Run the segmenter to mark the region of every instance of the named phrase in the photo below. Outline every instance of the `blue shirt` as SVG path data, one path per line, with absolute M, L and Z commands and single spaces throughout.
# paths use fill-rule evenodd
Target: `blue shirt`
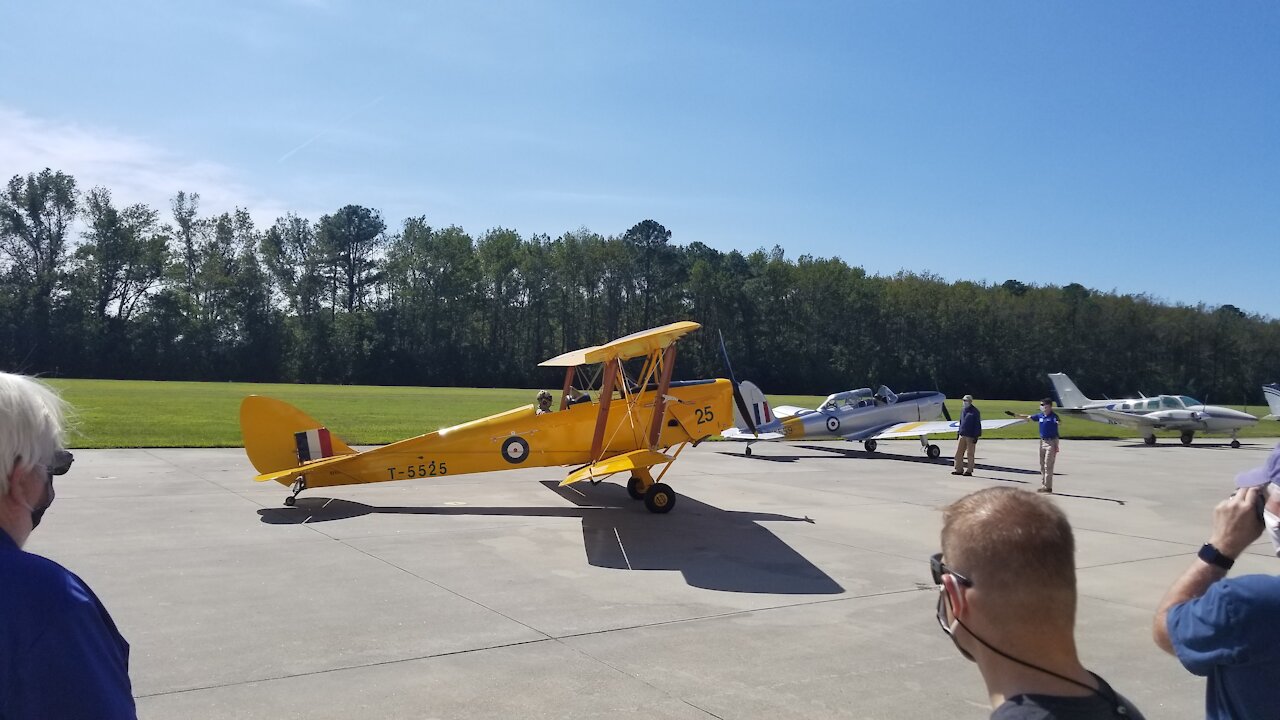
M 1059 416 L 1051 411 L 1048 414 L 1038 413 L 1029 417 L 1030 420 L 1039 422 L 1039 436 L 1043 439 L 1057 439 L 1059 436 Z
M 981 416 L 979 411 L 973 404 L 965 406 L 962 410 L 962 415 L 960 420 L 958 434 L 963 437 L 978 438 L 982 435 Z
M 7 720 L 42 719 L 136 719 L 136 713 L 128 672 L 129 647 L 100 601 L 81 579 L 53 561 L 21 550 L 6 533 L 0 530 L 0 718 Z
M 1206 697 L 1206 720 L 1228 719 L 1241 720 L 1259 719 L 1274 720 L 1280 711 L 1280 623 L 1280 577 L 1265 575 L 1246 575 L 1217 582 L 1201 597 L 1175 605 L 1167 612 L 1166 625 L 1176 655 L 1189 672 L 1208 678 Z

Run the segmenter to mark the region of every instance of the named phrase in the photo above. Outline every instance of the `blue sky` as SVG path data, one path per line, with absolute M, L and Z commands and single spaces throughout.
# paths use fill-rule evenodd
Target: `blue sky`
M 613 235 L 648 217 L 667 225 L 678 244 L 700 241 L 723 250 L 783 246 L 789 255 L 839 256 L 874 273 L 932 272 L 952 280 L 1072 283 L 1186 303 L 1225 304 L 1280 318 L 1276 249 L 1280 244 L 1280 3 L 1270 2 L 638 2 L 386 3 L 346 1 L 27 3 L 0 1 L 0 176 L 54 167 L 114 190 L 119 202 L 146 202 L 163 209 L 176 190 L 200 192 L 207 212 L 246 206 L 263 223 L 290 209 L 313 218 L 351 202 L 378 208 L 393 226 L 411 214 L 478 234 L 497 226 L 554 236 L 581 227 Z

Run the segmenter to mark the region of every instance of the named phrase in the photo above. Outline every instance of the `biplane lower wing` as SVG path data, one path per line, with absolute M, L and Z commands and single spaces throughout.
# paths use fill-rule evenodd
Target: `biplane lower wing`
M 671 462 L 673 457 L 656 451 L 641 449 L 612 457 L 592 464 L 573 472 L 560 483 L 561 487 L 584 480 L 602 478 L 615 474 L 640 469 L 646 469 L 655 465 Z

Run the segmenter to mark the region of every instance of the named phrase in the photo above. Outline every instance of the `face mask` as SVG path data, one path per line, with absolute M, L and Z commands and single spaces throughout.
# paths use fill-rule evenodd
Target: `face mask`
M 974 656 L 960 645 L 955 634 L 956 628 L 962 625 L 958 619 L 954 619 L 948 624 L 946 620 L 946 612 L 947 596 L 946 591 L 940 588 L 940 595 L 937 610 L 937 616 L 939 624 L 944 632 L 952 641 L 958 652 L 966 659 L 972 662 L 976 662 Z
M 1280 516 L 1276 515 L 1269 510 L 1264 508 L 1263 515 L 1264 524 L 1267 534 L 1270 538 L 1275 554 L 1280 558 Z
M 39 503 L 30 509 L 33 530 L 39 525 L 45 512 L 51 505 L 54 499 L 55 494 L 52 482 L 52 475 L 50 475 L 45 486 L 45 490 Z

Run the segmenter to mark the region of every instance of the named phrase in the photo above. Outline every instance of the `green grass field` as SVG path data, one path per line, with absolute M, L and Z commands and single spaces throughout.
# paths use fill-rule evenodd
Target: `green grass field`
M 432 388 L 273 384 L 126 381 L 48 379 L 75 408 L 74 431 L 69 444 L 75 448 L 162 447 L 238 447 L 242 444 L 238 422 L 239 402 L 249 394 L 268 395 L 298 406 L 351 444 L 384 444 L 534 402 L 535 390 L 502 388 Z M 1123 428 L 1075 419 L 1063 419 L 1062 432 L 1067 438 L 1096 438 L 1137 437 L 1137 433 Z M 985 419 L 1001 418 L 1005 409 L 1027 414 L 1038 411 L 1036 401 L 980 401 L 976 402 Z M 1024 424 L 985 434 L 983 438 L 1034 438 L 1035 427 Z M 823 396 L 768 396 L 771 404 L 816 407 Z M 1280 424 L 1268 421 L 1242 431 L 1240 437 L 1271 437 L 1280 435 Z M 1267 414 L 1264 406 L 1240 408 L 1259 416 Z M 959 400 L 947 402 L 953 417 L 959 417 Z M 1160 437 L 1176 437 L 1176 433 L 1161 433 Z

